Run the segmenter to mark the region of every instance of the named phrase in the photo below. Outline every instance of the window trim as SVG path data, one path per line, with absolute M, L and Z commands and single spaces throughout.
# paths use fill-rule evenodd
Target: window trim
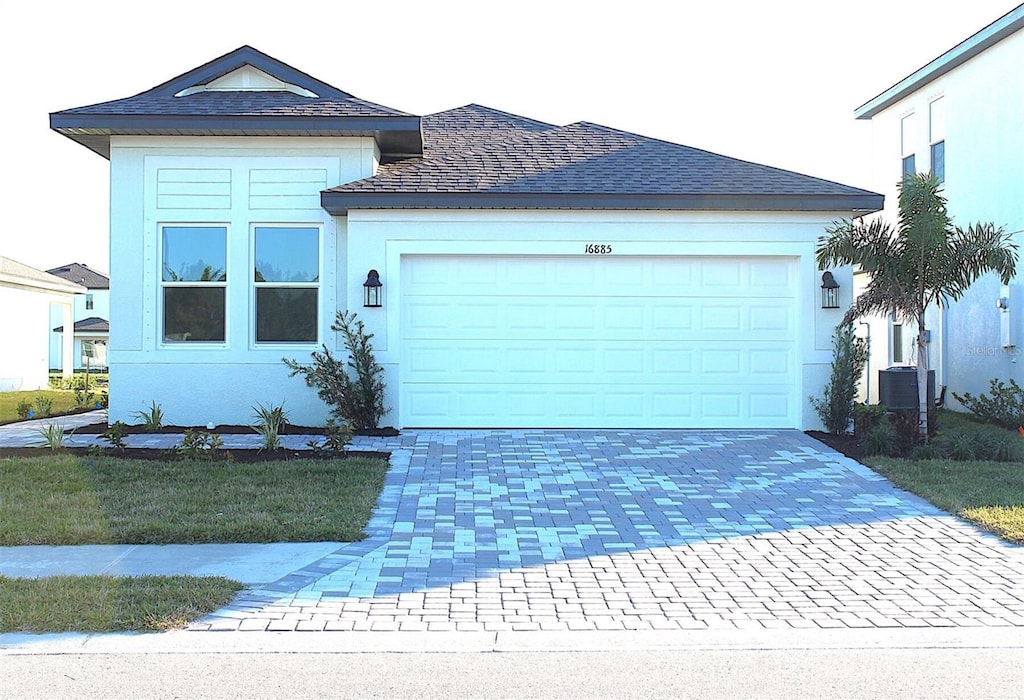
M 157 309 L 157 344 L 162 349 L 174 348 L 205 349 L 225 349 L 229 346 L 231 305 L 228 283 L 231 277 L 230 246 L 230 223 L 226 222 L 167 221 L 157 224 L 157 267 L 156 271 L 157 293 L 156 305 Z M 224 230 L 224 272 L 225 280 L 216 282 L 184 281 L 177 282 L 164 280 L 164 230 L 175 228 L 207 228 Z M 165 290 L 169 288 L 212 288 L 224 289 L 224 339 L 206 341 L 168 340 L 166 336 Z
M 291 346 L 307 348 L 321 344 L 323 336 L 322 328 L 324 295 L 324 222 L 306 222 L 252 222 L 249 226 L 249 261 L 248 279 L 250 309 L 249 318 L 249 341 L 252 348 L 277 348 Z M 254 277 L 257 263 L 256 254 L 256 234 L 258 229 L 311 229 L 317 232 L 317 279 L 313 282 L 257 282 Z M 316 337 L 312 340 L 257 340 L 258 326 L 257 290 L 262 288 L 314 289 L 317 293 L 316 310 Z

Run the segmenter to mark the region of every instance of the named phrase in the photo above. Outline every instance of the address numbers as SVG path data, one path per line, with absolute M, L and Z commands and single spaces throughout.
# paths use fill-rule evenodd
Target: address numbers
M 613 251 L 611 244 L 599 244 L 589 243 L 585 245 L 584 254 L 604 255 L 611 254 Z

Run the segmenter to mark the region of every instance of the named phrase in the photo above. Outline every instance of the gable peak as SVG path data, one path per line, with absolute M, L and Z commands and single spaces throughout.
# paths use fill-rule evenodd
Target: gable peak
M 312 91 L 296 84 L 287 82 L 276 77 L 247 63 L 229 72 L 206 83 L 188 87 L 175 93 L 174 97 L 183 97 L 203 92 L 287 92 L 304 97 L 315 98 L 319 96 Z

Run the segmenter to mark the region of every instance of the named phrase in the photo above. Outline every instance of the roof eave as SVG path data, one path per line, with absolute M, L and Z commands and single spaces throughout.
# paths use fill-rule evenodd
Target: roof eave
M 110 151 L 110 136 L 115 135 L 222 136 L 372 136 L 377 141 L 382 153 L 422 153 L 422 139 L 419 116 L 326 117 L 292 116 L 176 115 L 112 115 L 59 112 L 50 114 L 50 128 L 108 159 Z
M 1024 5 L 1021 5 L 970 37 L 856 109 L 854 113 L 857 119 L 870 119 L 910 94 L 945 74 L 953 70 L 1024 27 Z
M 321 206 L 334 216 L 343 216 L 353 209 L 553 209 L 578 210 L 764 211 L 795 211 L 848 213 L 854 217 L 881 211 L 884 203 L 883 195 L 871 193 L 840 195 L 702 194 L 501 193 L 352 193 L 327 190 L 321 193 Z

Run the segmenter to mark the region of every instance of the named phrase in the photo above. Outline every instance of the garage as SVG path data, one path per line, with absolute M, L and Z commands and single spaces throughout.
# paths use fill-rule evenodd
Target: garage
M 617 256 L 612 245 L 608 254 L 571 256 L 403 255 L 401 261 L 399 408 L 401 424 L 407 427 L 682 428 L 792 428 L 800 425 L 797 335 L 797 258 L 774 256 L 643 257 Z

